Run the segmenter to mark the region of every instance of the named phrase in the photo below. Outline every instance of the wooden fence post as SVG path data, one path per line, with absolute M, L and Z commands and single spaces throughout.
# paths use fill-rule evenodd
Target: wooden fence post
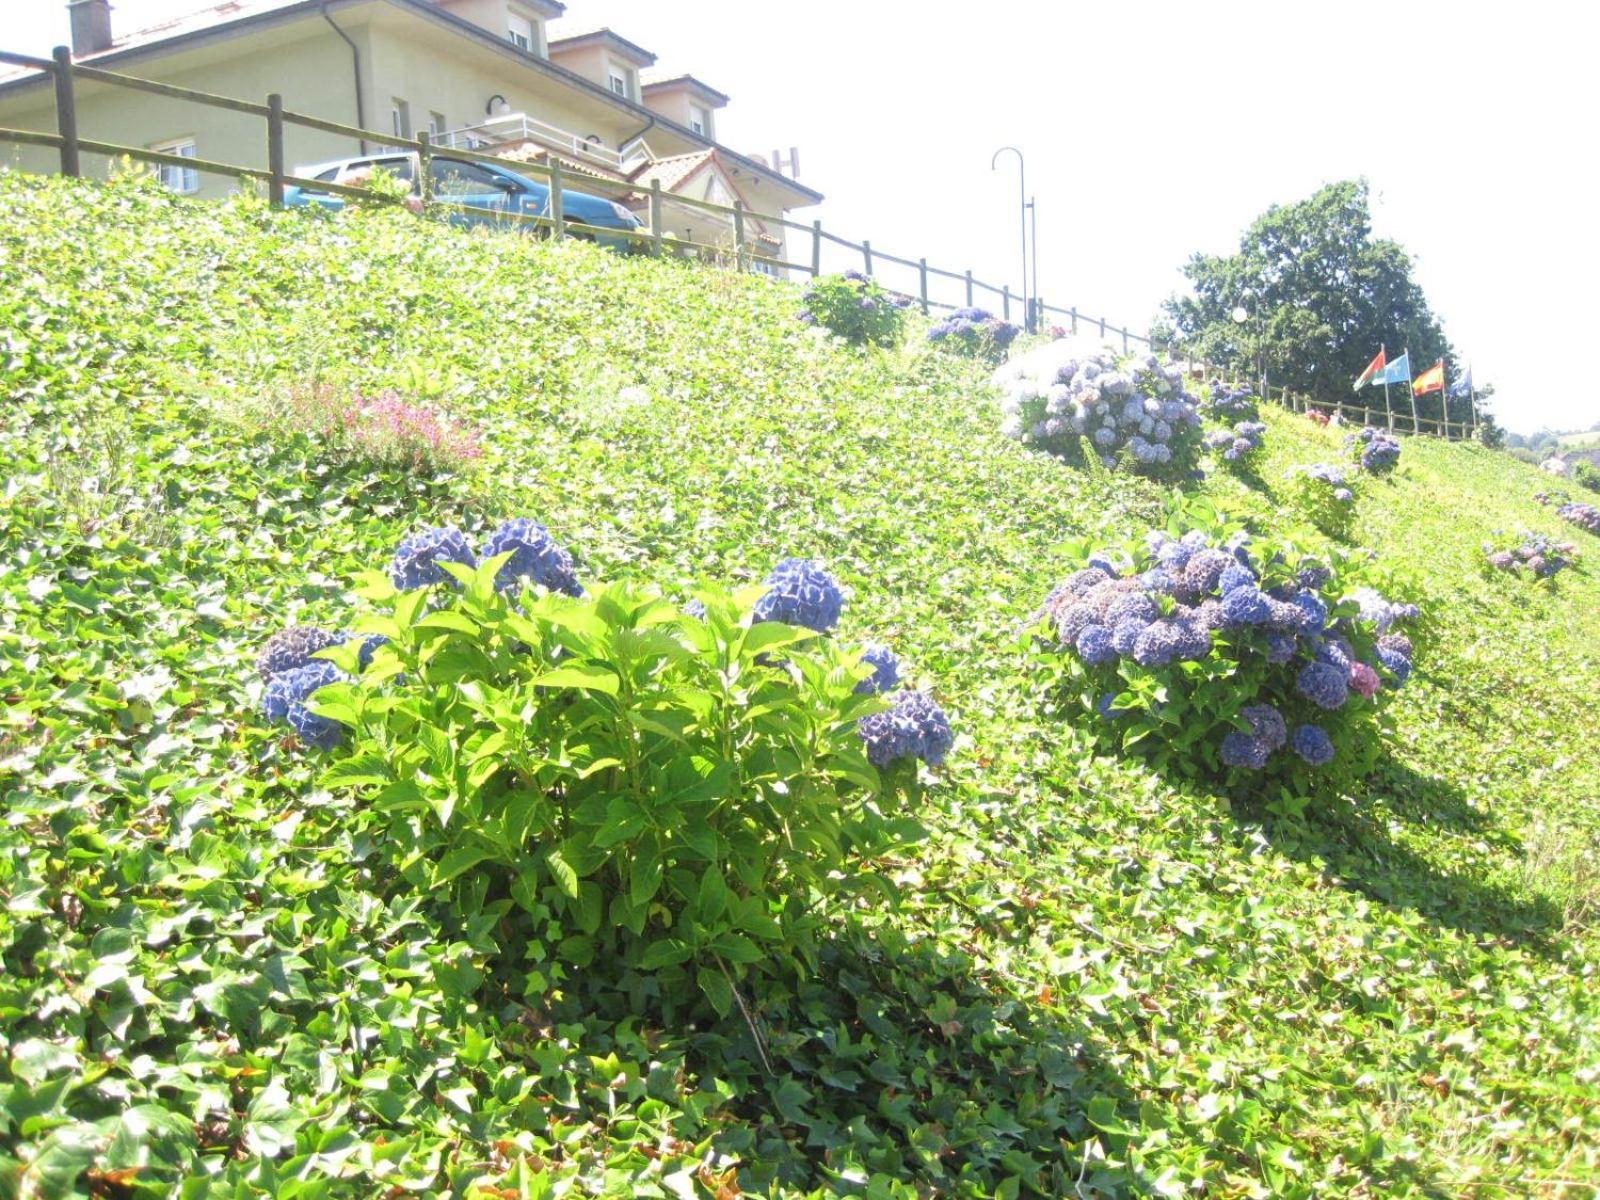
M 651 189 L 649 213 L 652 236 L 651 253 L 658 258 L 663 253 L 663 232 L 662 191 L 660 179 L 655 177 L 651 182 Z
M 970 268 L 965 271 L 965 301 L 966 307 L 971 308 L 974 304 L 974 284 L 972 271 Z
M 58 132 L 62 140 L 60 151 L 61 172 L 65 176 L 77 178 L 81 175 L 71 51 L 66 46 L 58 46 L 53 49 L 54 68 L 53 73 Z
M 872 275 L 872 254 L 870 240 L 864 239 L 862 244 L 862 248 L 864 257 L 864 273 L 869 279 Z
M 1129 343 L 1129 333 L 1125 327 L 1122 331 L 1122 337 L 1124 353 L 1128 353 L 1130 348 Z
M 1003 311 L 1002 315 L 1005 320 L 1009 321 L 1010 317 L 1011 303 L 1011 298 L 1008 285 L 1004 285 L 1002 289 Z
M 742 200 L 735 200 L 733 212 L 736 266 L 736 270 L 741 271 L 745 270 L 745 233 L 744 208 Z
M 418 174 L 417 183 L 418 195 L 424 212 L 432 199 L 431 165 L 433 145 L 431 131 L 422 130 L 417 133 L 418 149 Z
M 1104 339 L 1106 332 L 1106 321 L 1104 317 L 1099 319 L 1099 335 L 1102 340 Z
M 565 235 L 564 202 L 562 190 L 562 172 L 559 162 L 553 158 L 550 161 L 550 201 L 549 206 L 552 222 L 553 237 L 560 241 Z
M 921 257 L 919 265 L 919 273 L 921 308 L 924 315 L 929 314 L 928 274 L 927 257 Z
M 1075 337 L 1078 332 L 1078 313 L 1075 306 L 1070 310 L 1071 326 L 1071 332 Z
M 814 279 L 820 275 L 822 243 L 822 223 L 820 219 L 815 219 L 812 226 L 812 243 L 811 273 Z
M 281 94 L 271 93 L 267 98 L 268 109 L 267 126 L 269 181 L 269 200 L 272 208 L 283 208 L 285 179 L 283 103 Z

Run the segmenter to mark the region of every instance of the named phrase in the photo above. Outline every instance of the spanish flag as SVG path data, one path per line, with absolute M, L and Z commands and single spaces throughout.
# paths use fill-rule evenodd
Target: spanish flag
M 1419 375 L 1413 383 L 1413 393 L 1418 396 L 1437 391 L 1444 391 L 1445 386 L 1444 363 L 1442 357 L 1436 364 Z
M 1376 357 L 1372 360 L 1354 383 L 1353 390 L 1358 391 L 1364 386 L 1373 380 L 1374 375 L 1386 366 L 1386 349 L 1381 347 Z

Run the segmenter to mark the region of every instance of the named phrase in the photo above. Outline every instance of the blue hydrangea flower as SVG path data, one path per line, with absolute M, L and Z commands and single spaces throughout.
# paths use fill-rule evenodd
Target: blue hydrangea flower
M 1147 625 L 1157 619 L 1160 615 L 1157 605 L 1146 595 L 1138 592 L 1129 592 L 1118 597 L 1107 607 L 1104 624 L 1114 628 L 1126 620 L 1135 620 Z
M 343 740 L 344 728 L 341 723 L 312 712 L 302 701 L 290 704 L 286 719 L 304 745 L 316 749 L 331 749 Z
M 1253 588 L 1257 582 L 1256 574 L 1247 567 L 1236 563 L 1232 563 L 1220 572 L 1217 585 L 1224 598 L 1230 593 L 1241 588 Z
M 1134 617 L 1128 617 L 1118 622 L 1112 629 L 1110 641 L 1112 650 L 1118 655 L 1131 655 L 1138 638 L 1152 622 L 1144 621 Z
M 407 591 L 447 581 L 454 585 L 456 581 L 437 564 L 447 561 L 459 563 L 468 567 L 476 567 L 477 560 L 460 530 L 449 527 L 436 527 L 423 530 L 404 539 L 397 548 L 388 569 L 391 581 L 398 590 Z
M 811 629 L 819 633 L 830 633 L 842 615 L 843 593 L 831 575 L 811 560 L 789 557 L 777 564 L 766 579 L 769 589 L 756 603 L 752 614 L 756 622 L 775 621 Z
M 286 721 L 290 705 L 303 701 L 319 688 L 337 682 L 347 681 L 349 677 L 327 660 L 313 659 L 304 665 L 275 675 L 265 689 L 262 704 L 263 715 L 270 721 Z
M 1332 579 L 1332 570 L 1319 564 L 1301 567 L 1297 572 L 1296 578 L 1302 587 L 1313 590 L 1320 590 Z
M 1315 661 L 1306 665 L 1298 675 L 1296 685 L 1299 692 L 1319 707 L 1332 711 L 1342 706 L 1348 698 L 1348 671 L 1327 662 Z
M 684 606 L 683 613 L 698 620 L 706 620 L 706 610 L 704 602 L 697 598 L 691 598 Z
M 389 643 L 390 639 L 384 635 L 374 634 L 364 636 L 351 633 L 340 633 L 340 639 L 341 643 L 360 636 L 361 642 L 358 654 L 358 669 L 365 671 L 370 665 L 377 649 Z
M 1259 771 L 1264 766 L 1271 751 L 1262 739 L 1251 734 L 1236 730 L 1228 733 L 1223 739 L 1220 749 L 1220 758 L 1225 766 Z
M 1189 616 L 1185 615 L 1174 618 L 1175 635 L 1173 647 L 1174 661 L 1199 661 L 1207 656 L 1211 649 L 1211 640 L 1209 632 L 1201 623 Z
M 1379 645 L 1376 650 L 1376 655 L 1383 666 L 1394 676 L 1396 685 L 1403 685 L 1407 680 L 1412 670 L 1412 659 L 1396 650 Z
M 318 651 L 345 641 L 345 635 L 312 626 L 294 626 L 285 629 L 269 638 L 258 655 L 256 665 L 261 678 L 268 680 L 281 673 L 303 667 L 314 661 L 313 657 Z
M 1092 622 L 1080 632 L 1075 644 L 1079 655 L 1087 665 L 1096 666 L 1112 661 L 1118 656 L 1111 643 L 1111 631 L 1104 625 Z
M 1096 710 L 1102 719 L 1108 721 L 1115 721 L 1130 715 L 1130 710 L 1115 708 L 1116 693 L 1107 692 L 1101 696 L 1096 705 Z
M 1230 570 L 1246 570 L 1237 566 L 1232 556 L 1218 549 L 1208 548 L 1195 553 L 1184 570 L 1184 579 L 1189 591 L 1198 596 L 1210 595 L 1216 591 Z
M 939 766 L 953 744 L 953 733 L 946 716 L 939 706 L 923 693 L 909 690 L 896 694 L 889 709 L 863 718 L 857 723 L 858 732 L 866 746 L 868 760 L 875 766 L 882 768 L 901 758 L 918 757 L 931 766 Z
M 1268 598 L 1252 585 L 1234 588 L 1223 597 L 1222 608 L 1225 625 L 1235 627 L 1262 623 L 1271 617 L 1271 604 Z
M 860 656 L 860 663 L 873 667 L 873 673 L 858 683 L 855 689 L 857 694 L 875 694 L 885 692 L 896 685 L 900 679 L 897 657 L 885 646 L 868 646 Z
M 1250 725 L 1252 735 L 1262 741 L 1270 752 L 1282 747 L 1287 739 L 1287 730 L 1285 722 L 1279 711 L 1266 703 L 1241 707 L 1240 714 Z
M 1144 572 L 1137 577 L 1141 587 L 1146 591 L 1155 594 L 1171 595 L 1175 589 L 1175 581 L 1173 577 L 1166 569 L 1154 568 Z
M 1329 613 L 1327 603 L 1312 591 L 1301 591 L 1292 597 L 1291 601 L 1305 616 L 1305 628 L 1313 632 L 1319 631 L 1326 626 Z
M 1266 634 L 1267 658 L 1269 663 L 1280 664 L 1289 662 L 1295 655 L 1299 643 L 1294 633 L 1274 631 Z
M 1324 766 L 1334 758 L 1335 750 L 1332 741 L 1324 729 L 1313 724 L 1303 724 L 1295 730 L 1291 743 L 1294 751 L 1301 759 L 1313 766 Z
M 526 516 L 504 521 L 484 542 L 479 557 L 485 560 L 510 551 L 511 556 L 495 575 L 495 588 L 500 591 L 508 591 L 518 586 L 519 581 L 525 579 L 554 591 L 576 597 L 584 593 L 577 580 L 571 555 L 556 542 L 544 525 Z

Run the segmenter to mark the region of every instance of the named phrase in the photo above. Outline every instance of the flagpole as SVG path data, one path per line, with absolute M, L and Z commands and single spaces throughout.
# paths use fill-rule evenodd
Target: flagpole
M 1389 365 L 1386 360 L 1384 376 L 1384 388 L 1387 429 L 1392 433 L 1394 428 L 1393 412 L 1390 397 L 1389 382 Z

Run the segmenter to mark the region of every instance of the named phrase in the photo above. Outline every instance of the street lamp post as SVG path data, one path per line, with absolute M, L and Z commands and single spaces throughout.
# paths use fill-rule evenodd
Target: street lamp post
M 1021 239 L 1021 262 L 1025 321 L 1031 329 L 1031 305 L 1029 301 L 1028 274 L 1028 202 L 1025 184 L 1025 166 L 1022 152 L 1015 147 L 1007 145 L 994 152 L 991 161 L 991 171 L 996 170 L 999 157 L 1008 151 L 1016 155 L 1019 167 L 1019 224 Z
M 1030 197 L 1026 206 L 1030 211 L 1030 237 L 1032 252 L 1032 260 L 1031 264 L 1034 313 L 1032 332 L 1038 332 L 1043 326 L 1042 295 L 1038 278 L 1037 213 L 1036 197 Z

